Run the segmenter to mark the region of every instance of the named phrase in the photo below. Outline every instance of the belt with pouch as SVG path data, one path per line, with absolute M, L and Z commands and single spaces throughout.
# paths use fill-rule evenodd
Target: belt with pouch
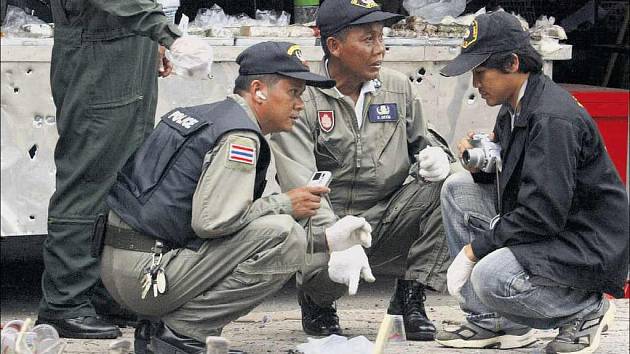
M 139 252 L 154 253 L 158 253 L 155 247 L 156 245 L 156 241 L 161 241 L 163 245 L 160 253 L 165 253 L 172 249 L 169 245 L 160 240 L 159 240 L 154 237 L 141 233 L 134 230 L 121 228 L 110 224 L 108 224 L 104 244 L 119 249 L 130 250 Z

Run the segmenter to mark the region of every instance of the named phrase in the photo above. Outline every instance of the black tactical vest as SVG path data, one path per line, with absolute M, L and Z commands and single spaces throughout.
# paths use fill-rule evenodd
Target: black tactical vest
M 197 249 L 203 241 L 195 235 L 191 225 L 193 195 L 202 172 L 203 161 L 207 152 L 211 151 L 224 133 L 235 130 L 243 130 L 255 132 L 260 136 L 260 151 L 257 161 L 254 194 L 254 201 L 262 195 L 266 183 L 265 174 L 270 161 L 270 150 L 258 127 L 248 116 L 244 109 L 230 98 L 216 103 L 175 109 L 163 116 L 153 132 L 128 161 L 118 174 L 117 179 L 107 198 L 107 202 L 110 208 L 135 230 L 167 242 L 171 247 L 178 248 L 184 247 Z

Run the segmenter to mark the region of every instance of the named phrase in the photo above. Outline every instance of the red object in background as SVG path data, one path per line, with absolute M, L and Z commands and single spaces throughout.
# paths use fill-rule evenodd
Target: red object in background
M 616 168 L 623 182 L 628 186 L 628 160 L 630 155 L 629 124 L 629 104 L 630 91 L 626 90 L 584 85 L 566 84 L 561 84 L 561 86 L 571 93 L 585 108 L 595 121 L 604 140 L 608 153 Z M 630 272 L 628 278 L 625 284 L 624 289 L 624 298 L 630 298 Z
M 623 182 L 628 184 L 628 157 L 629 141 L 628 137 L 629 131 L 628 119 L 629 107 L 629 98 L 630 92 L 626 90 L 585 85 L 561 84 L 561 86 L 571 93 L 584 107 L 593 118 L 597 125 L 603 138 L 608 152 Z

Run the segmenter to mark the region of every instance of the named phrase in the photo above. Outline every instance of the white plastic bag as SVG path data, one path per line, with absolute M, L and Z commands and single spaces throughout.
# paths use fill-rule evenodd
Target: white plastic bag
M 297 350 L 305 354 L 328 354 L 332 353 L 339 354 L 371 354 L 373 351 L 374 344 L 365 337 L 363 336 L 358 336 L 349 340 L 345 337 L 333 334 L 327 337 L 318 339 L 308 338 L 308 343 L 301 344 L 297 346 Z
M 403 6 L 411 16 L 421 17 L 430 23 L 438 23 L 446 16 L 452 16 L 454 19 L 464 12 L 466 5 L 466 0 L 403 0 Z

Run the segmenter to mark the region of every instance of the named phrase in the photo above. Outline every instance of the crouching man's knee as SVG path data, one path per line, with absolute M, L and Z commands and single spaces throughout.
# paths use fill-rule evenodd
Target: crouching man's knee
M 307 246 L 306 235 L 303 227 L 294 220 L 292 216 L 288 215 L 269 215 L 261 218 L 255 221 L 258 227 L 265 229 L 267 233 L 272 235 L 272 237 L 280 239 L 274 256 L 278 258 L 278 263 L 294 266 L 303 264 Z
M 509 248 L 505 247 L 497 250 L 489 254 L 476 264 L 472 272 L 470 280 L 475 293 L 484 304 L 492 308 L 503 305 L 506 301 L 509 302 L 512 283 L 517 275 L 522 274 L 522 269 L 516 260 Z

